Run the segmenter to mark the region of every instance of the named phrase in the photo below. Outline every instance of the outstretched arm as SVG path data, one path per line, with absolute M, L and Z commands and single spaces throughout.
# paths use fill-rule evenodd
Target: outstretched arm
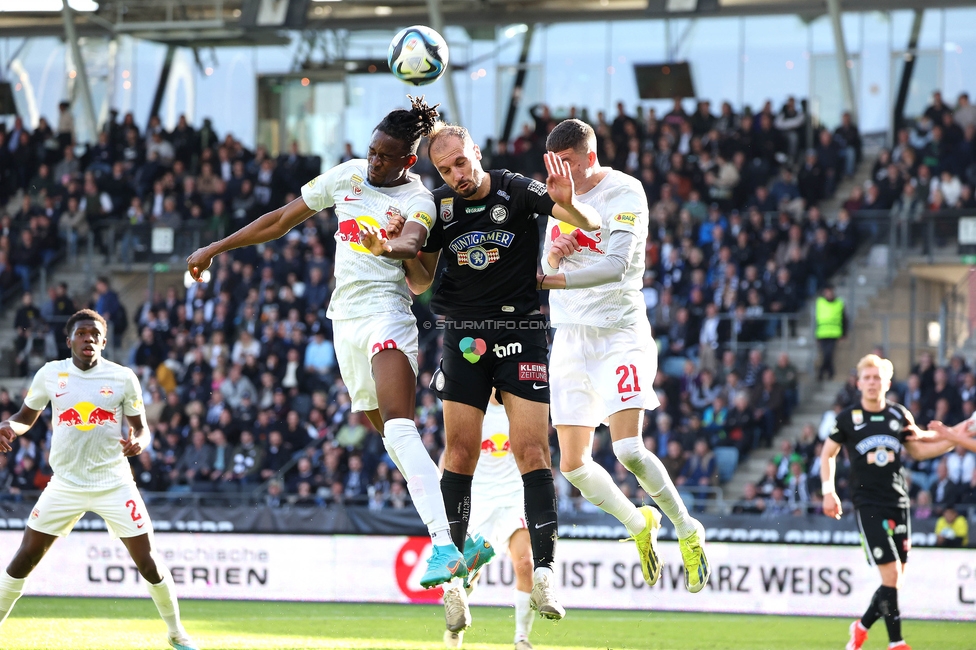
M 592 207 L 577 201 L 575 194 L 575 188 L 571 174 L 569 164 L 563 161 L 552 152 L 547 152 L 544 157 L 546 167 L 549 174 L 546 182 L 548 194 L 556 204 L 553 208 L 552 217 L 573 225 L 585 231 L 591 232 L 600 228 L 602 223 L 599 213 Z
M 308 207 L 303 198 L 299 197 L 282 207 L 263 215 L 240 230 L 191 254 L 187 259 L 188 269 L 192 277 L 199 281 L 203 272 L 208 269 L 217 255 L 235 249 L 268 242 L 282 237 L 317 212 Z
M 12 451 L 12 444 L 16 437 L 22 435 L 26 434 L 35 423 L 41 412 L 40 410 L 35 410 L 23 405 L 18 412 L 13 415 L 10 419 L 0 422 L 0 451 L 5 453 Z
M 911 435 L 905 439 L 905 448 L 914 460 L 925 460 L 938 457 L 953 449 L 955 445 L 953 441 L 938 437 L 935 431 L 929 430 L 923 430 L 913 422 L 906 426 L 906 429 Z
M 406 275 L 406 280 L 411 292 L 417 295 L 424 294 L 433 282 L 440 254 L 439 250 L 438 252 L 421 252 L 419 256 L 410 259 L 404 260 L 404 268 Z
M 360 234 L 360 244 L 369 249 L 373 255 L 402 260 L 410 260 L 415 258 L 426 240 L 428 232 L 424 226 L 414 221 L 406 221 L 398 235 L 394 233 L 385 235 L 378 229 L 368 226 L 364 226 Z
M 970 421 L 967 420 L 952 427 L 951 428 L 939 421 L 933 421 L 929 423 L 929 429 L 934 435 L 931 439 L 930 445 L 941 443 L 950 445 L 948 450 L 957 445 L 962 447 L 970 451 L 976 452 L 976 440 L 970 436 L 968 428 Z

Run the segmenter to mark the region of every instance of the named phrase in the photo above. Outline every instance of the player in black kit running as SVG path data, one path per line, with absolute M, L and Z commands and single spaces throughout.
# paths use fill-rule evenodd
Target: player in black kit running
M 549 401 L 547 323 L 541 312 L 536 277 L 541 236 L 536 215 L 550 215 L 588 231 L 598 228 L 601 220 L 595 209 L 577 202 L 569 166 L 557 157 L 546 153 L 547 183 L 542 183 L 505 170 L 482 170 L 480 150 L 464 127 L 438 125 L 430 137 L 429 154 L 446 185 L 434 191 L 436 219 L 420 258 L 416 259 L 420 228 L 407 222 L 401 235 L 388 241 L 370 231 L 363 244 L 375 252 L 405 260 L 406 279 L 416 294 L 431 285 L 441 252 L 445 254 L 445 268 L 431 304 L 432 310 L 446 317 L 442 363 L 432 383 L 443 403 L 446 438 L 445 465 L 441 486 L 455 544 L 463 550 L 467 530 L 472 477 L 480 455 L 482 421 L 493 389 L 500 391 L 511 424 L 510 441 L 523 480 L 525 509 L 535 565 L 531 605 L 547 618 L 560 619 L 566 613 L 555 597 L 552 567 L 557 527 L 556 505 L 548 441 L 548 405 Z M 461 583 L 444 590 L 448 628 L 456 633 L 470 625 L 470 616 Z
M 839 519 L 842 513 L 841 504 L 834 487 L 835 459 L 842 446 L 846 447 L 851 466 L 852 500 L 868 562 L 878 566 L 883 585 L 876 591 L 869 607 L 862 618 L 851 624 L 847 650 L 860 650 L 867 638 L 868 628 L 880 618 L 884 617 L 890 640 L 889 649 L 911 650 L 902 638 L 898 596 L 911 544 L 908 486 L 903 472 L 900 454 L 903 447 L 912 458 L 919 460 L 937 457 L 952 448 L 951 442 L 931 440 L 933 433 L 921 430 L 915 423 L 912 414 L 901 404 L 885 401 L 893 373 L 892 362 L 872 354 L 862 358 L 857 365 L 857 385 L 861 392 L 861 403 L 838 414 L 834 430 L 824 444 L 821 459 L 821 472 L 824 514 Z

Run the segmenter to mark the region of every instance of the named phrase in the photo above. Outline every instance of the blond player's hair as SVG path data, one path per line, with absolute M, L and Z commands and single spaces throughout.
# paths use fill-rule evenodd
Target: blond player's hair
M 455 137 L 461 140 L 462 144 L 474 143 L 468 130 L 460 125 L 448 124 L 439 121 L 434 124 L 428 137 L 428 154 L 438 140 L 448 137 Z
M 873 367 L 878 369 L 882 380 L 890 381 L 893 376 L 893 365 L 891 361 L 880 357 L 874 354 L 868 354 L 860 359 L 857 365 L 857 370 L 858 378 L 860 378 L 861 372 L 866 368 Z

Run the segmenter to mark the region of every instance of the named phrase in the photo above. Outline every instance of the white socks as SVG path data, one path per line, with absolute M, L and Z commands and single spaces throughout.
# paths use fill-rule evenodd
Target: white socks
M 568 472 L 563 472 L 564 477 L 580 490 L 582 496 L 594 505 L 617 518 L 627 529 L 631 535 L 636 535 L 643 531 L 647 524 L 645 518 L 620 490 L 606 470 L 590 458 L 586 457 L 581 467 Z
M 8 575 L 5 570 L 0 573 L 0 626 L 5 621 L 17 600 L 21 597 L 26 579 L 15 579 Z
M 158 573 L 163 576 L 162 582 L 154 585 L 146 582 L 148 592 L 154 602 L 161 617 L 166 624 L 170 636 L 185 636 L 185 632 L 180 621 L 179 607 L 172 577 L 168 568 L 156 559 Z
M 663 465 L 659 459 L 644 447 L 639 435 L 619 440 L 613 443 L 613 450 L 617 458 L 628 470 L 634 474 L 645 491 L 669 518 L 675 527 L 679 539 L 686 538 L 695 532 L 694 522 Z
M 422 442 L 421 438 L 413 420 L 402 418 L 395 418 L 384 422 L 384 444 L 388 452 L 407 482 L 407 487 L 417 511 L 428 528 L 433 544 L 437 546 L 453 545 L 450 535 L 448 522 L 441 491 L 438 471 Z
M 514 592 L 515 614 L 515 621 L 516 627 L 515 631 L 514 644 L 524 640 L 527 641 L 532 627 L 534 617 L 530 605 L 530 593 L 520 591 L 516 588 Z

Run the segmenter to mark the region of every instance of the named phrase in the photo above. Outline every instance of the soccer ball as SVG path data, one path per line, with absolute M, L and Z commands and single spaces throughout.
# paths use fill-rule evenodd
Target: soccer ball
M 424 85 L 432 83 L 442 76 L 446 70 L 449 57 L 447 44 L 443 37 L 433 29 L 422 25 L 416 25 L 401 30 L 393 39 L 388 50 L 388 62 L 390 69 L 395 76 L 405 82 L 415 85 Z

